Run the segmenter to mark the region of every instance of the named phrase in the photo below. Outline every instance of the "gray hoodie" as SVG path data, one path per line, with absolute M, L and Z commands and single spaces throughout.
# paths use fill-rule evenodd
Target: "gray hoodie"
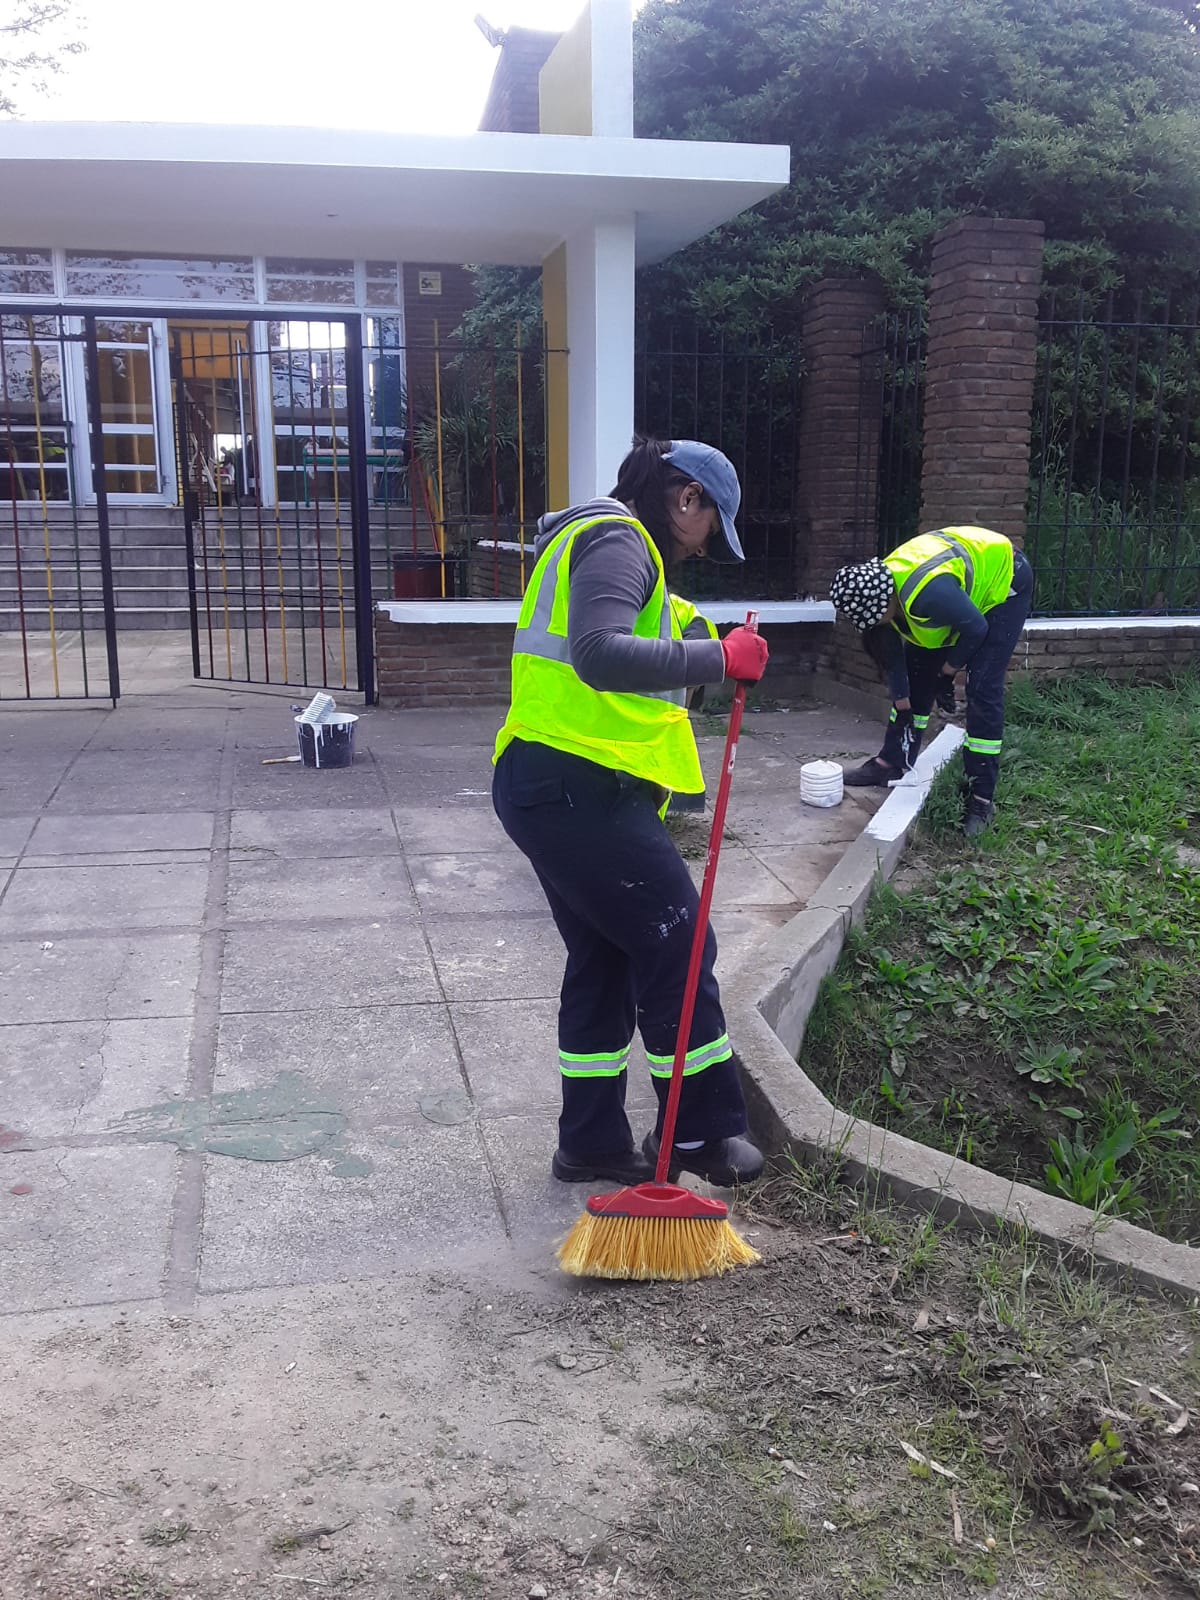
M 571 554 L 568 641 L 572 665 L 583 683 L 600 692 L 651 692 L 721 683 L 726 672 L 721 644 L 711 638 L 702 623 L 693 624 L 682 641 L 632 637 L 637 616 L 650 598 L 656 579 L 656 569 L 644 536 L 626 521 L 599 522 L 576 539 Z M 605 516 L 629 519 L 628 509 L 616 499 L 600 498 L 539 519 L 535 554 L 540 557 L 549 542 L 571 522 Z

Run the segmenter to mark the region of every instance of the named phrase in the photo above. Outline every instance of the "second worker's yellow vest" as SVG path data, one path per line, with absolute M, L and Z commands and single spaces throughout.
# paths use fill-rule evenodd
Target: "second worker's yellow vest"
M 1003 602 L 1012 588 L 1014 550 L 1011 541 L 1004 535 L 979 527 L 966 526 L 947 528 L 914 537 L 882 559 L 895 581 L 901 612 L 894 625 L 901 634 L 922 648 L 941 649 L 952 643 L 957 636 L 951 628 L 930 626 L 913 616 L 913 608 L 925 586 L 936 577 L 949 574 L 955 577 L 978 610 L 985 613 Z

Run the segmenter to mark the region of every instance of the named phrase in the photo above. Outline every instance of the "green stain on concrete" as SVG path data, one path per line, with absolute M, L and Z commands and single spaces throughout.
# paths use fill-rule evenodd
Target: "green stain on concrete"
M 374 1164 L 367 1159 L 353 1154 L 348 1151 L 334 1155 L 332 1149 L 326 1152 L 330 1163 L 330 1170 L 334 1176 L 344 1178 L 366 1177 L 374 1172 Z
M 182 1149 L 262 1162 L 290 1161 L 320 1152 L 346 1130 L 346 1115 L 331 1105 L 300 1073 L 282 1073 L 268 1086 L 215 1094 L 207 1099 L 174 1101 L 137 1109 L 109 1126 L 137 1141 L 170 1142 Z M 370 1171 L 370 1164 L 339 1151 L 333 1171 L 340 1163 L 357 1168 L 338 1175 L 363 1175 L 357 1167 Z

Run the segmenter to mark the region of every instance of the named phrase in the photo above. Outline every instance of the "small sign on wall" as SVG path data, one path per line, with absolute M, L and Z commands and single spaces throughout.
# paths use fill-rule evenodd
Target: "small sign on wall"
M 418 288 L 420 296 L 440 296 L 442 292 L 442 275 L 440 271 L 423 270 L 418 273 Z

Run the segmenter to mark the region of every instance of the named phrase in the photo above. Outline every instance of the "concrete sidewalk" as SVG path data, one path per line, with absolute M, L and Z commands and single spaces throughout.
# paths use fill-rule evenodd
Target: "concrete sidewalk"
M 438 1268 L 462 1257 L 551 1249 L 585 1198 L 549 1179 L 556 1116 L 555 1013 L 563 951 L 531 871 L 498 829 L 488 795 L 495 714 L 364 713 L 354 769 L 321 773 L 262 761 L 295 749 L 287 698 L 199 689 L 98 707 L 0 712 L 0 1313 L 143 1301 L 185 1311 L 200 1296 L 272 1286 L 330 1283 Z M 714 919 L 725 968 L 799 907 L 861 828 L 878 797 L 855 794 L 827 813 L 800 805 L 798 764 L 817 755 L 860 756 L 876 745 L 878 728 L 839 710 L 816 708 L 747 718 Z M 654 1096 L 639 1062 L 629 1084 L 636 1131 L 650 1122 Z M 707 818 L 684 828 L 699 875 Z M 701 738 L 707 770 L 718 765 L 722 739 L 714 732 Z

